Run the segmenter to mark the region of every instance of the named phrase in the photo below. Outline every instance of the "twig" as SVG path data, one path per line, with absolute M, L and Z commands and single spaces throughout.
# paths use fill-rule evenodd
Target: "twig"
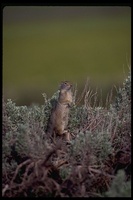
M 9 186 L 7 183 L 4 188 L 2 190 L 2 196 L 4 196 L 5 192 L 8 190 Z
M 19 164 L 17 168 L 11 181 L 11 186 L 13 183 L 13 182 L 15 179 L 17 175 L 20 168 L 25 165 L 31 162 L 31 159 L 29 159 L 23 162 L 24 163 Z
M 67 160 L 63 160 L 61 161 L 54 167 L 58 168 L 65 164 L 68 164 L 68 161 Z
M 103 172 L 97 169 L 93 169 L 90 167 L 88 167 L 88 170 L 95 173 L 104 175 L 105 176 L 109 176 L 107 177 L 113 178 L 116 176 L 112 175 L 111 175 Z
M 29 170 L 33 167 L 34 167 L 34 162 L 31 162 L 27 167 L 25 172 L 24 175 L 23 181 L 25 181 L 26 177 L 28 174 Z

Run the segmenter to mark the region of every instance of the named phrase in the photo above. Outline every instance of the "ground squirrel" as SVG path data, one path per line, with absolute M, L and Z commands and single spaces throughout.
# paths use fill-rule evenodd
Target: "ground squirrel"
M 59 135 L 64 135 L 66 140 L 69 141 L 70 141 L 70 135 L 68 131 L 66 130 L 68 122 L 69 112 L 72 101 L 72 93 L 71 89 L 72 85 L 67 81 L 65 81 L 60 84 L 59 92 L 59 96 L 55 105 L 52 109 L 50 117 L 48 121 L 47 130 L 46 129 L 47 134 L 50 134 L 50 136 Z

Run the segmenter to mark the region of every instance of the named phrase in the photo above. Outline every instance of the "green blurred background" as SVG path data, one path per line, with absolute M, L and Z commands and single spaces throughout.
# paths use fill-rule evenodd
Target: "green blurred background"
M 42 93 L 46 93 L 50 97 L 58 88 L 59 83 L 63 80 L 70 80 L 75 86 L 77 83 L 78 95 L 83 91 L 87 78 L 89 78 L 89 85 L 93 88 L 97 87 L 102 88 L 104 94 L 109 91 L 112 85 L 121 85 L 129 70 L 131 59 L 131 7 L 121 7 L 111 6 L 107 7 L 95 6 L 77 6 L 79 7 L 71 6 L 39 6 L 6 6 L 3 10 L 3 93 L 5 99 L 10 98 L 18 105 L 29 105 L 33 103 L 43 104 L 43 98 Z

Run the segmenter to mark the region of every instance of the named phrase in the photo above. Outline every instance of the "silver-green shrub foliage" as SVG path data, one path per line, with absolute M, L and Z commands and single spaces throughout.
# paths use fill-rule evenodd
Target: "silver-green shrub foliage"
M 125 172 L 123 170 L 119 170 L 111 185 L 110 189 L 105 193 L 105 197 L 131 197 L 131 181 L 129 181 L 125 182 Z
M 131 128 L 131 71 L 128 76 L 125 80 L 122 88 L 119 88 L 117 96 L 115 102 L 111 104 L 109 109 L 101 107 L 96 107 L 94 108 L 85 106 L 85 105 L 78 106 L 74 104 L 70 110 L 70 115 L 68 127 L 69 131 L 73 133 L 75 136 L 72 140 L 67 153 L 68 153 L 67 157 L 72 163 L 70 164 L 78 164 L 83 165 L 88 157 L 88 163 L 93 164 L 93 163 L 98 164 L 104 162 L 108 156 L 110 154 L 114 153 L 115 149 L 112 143 L 112 133 L 116 135 L 115 143 L 124 145 L 127 138 L 129 138 L 128 143 L 130 142 L 131 131 L 130 126 Z M 35 157 L 44 157 L 47 151 L 50 147 L 47 141 L 47 136 L 45 131 L 52 106 L 54 106 L 58 98 L 59 90 L 52 96 L 52 98 L 48 100 L 46 94 L 43 94 L 44 100 L 44 105 L 31 105 L 30 107 L 24 106 L 18 106 L 10 99 L 7 100 L 7 102 L 3 102 L 3 114 L 2 153 L 3 177 L 5 173 L 10 173 L 16 169 L 18 162 L 12 153 L 12 148 L 15 147 L 15 151 L 21 158 L 26 156 L 34 158 Z M 126 183 L 123 177 L 123 172 L 119 172 L 114 180 L 110 189 L 106 194 L 108 196 L 130 196 L 130 182 Z M 71 165 L 68 169 L 61 170 L 63 175 L 67 179 L 67 175 L 71 168 Z M 87 156 L 91 153 L 93 154 L 92 159 Z M 120 189 L 119 187 L 122 180 L 122 186 Z M 118 149 L 120 145 L 118 145 L 117 148 Z

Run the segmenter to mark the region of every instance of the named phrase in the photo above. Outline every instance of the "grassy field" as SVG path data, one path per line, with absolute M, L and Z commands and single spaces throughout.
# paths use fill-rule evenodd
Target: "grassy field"
M 50 97 L 57 89 L 60 81 L 65 80 L 70 80 L 75 85 L 76 83 L 79 91 L 83 90 L 87 77 L 88 77 L 91 85 L 96 86 L 101 86 L 103 89 L 115 84 L 122 84 L 124 77 L 123 68 L 127 75 L 127 72 L 131 57 L 131 22 L 130 15 L 121 15 L 123 14 L 114 17 L 112 16 L 104 17 L 96 16 L 91 18 L 89 17 L 66 19 L 58 19 L 46 21 L 16 24 L 3 24 L 3 86 L 5 98 L 10 98 L 16 101 L 16 103 L 20 105 L 29 104 L 33 102 L 39 103 L 43 103 L 43 99 L 41 93 L 46 92 Z

